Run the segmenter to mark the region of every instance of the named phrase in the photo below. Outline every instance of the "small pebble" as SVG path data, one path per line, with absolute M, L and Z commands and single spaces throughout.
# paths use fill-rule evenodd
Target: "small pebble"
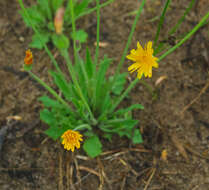
M 24 42 L 24 37 L 20 36 L 22 37 L 19 37 L 19 41 L 22 42 Z

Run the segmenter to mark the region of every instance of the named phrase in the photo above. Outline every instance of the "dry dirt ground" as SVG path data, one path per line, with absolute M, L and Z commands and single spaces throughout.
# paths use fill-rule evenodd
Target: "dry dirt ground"
M 39 111 L 42 106 L 36 99 L 47 92 L 21 70 L 25 52 L 31 39 L 32 31 L 25 26 L 18 12 L 19 8 L 17 1 L 13 0 L 0 0 L 0 128 L 10 125 L 9 129 L 6 134 L 0 154 L 0 190 L 9 190 L 38 189 L 42 190 L 67 189 L 95 190 L 93 189 L 117 190 L 209 190 L 209 87 L 209 51 L 209 41 L 208 24 L 202 28 L 180 48 L 161 62 L 159 69 L 153 71 L 153 78 L 144 80 L 153 88 L 155 96 L 150 93 L 145 86 L 139 83 L 122 104 L 141 103 L 146 107 L 144 111 L 134 112 L 134 117 L 140 121 L 139 127 L 143 135 L 144 143 L 140 145 L 134 146 L 125 138 L 114 137 L 112 143 L 103 140 L 105 153 L 96 159 L 89 159 L 81 149 L 72 154 L 64 151 L 60 144 L 47 138 L 42 132 L 48 127 L 39 120 Z M 112 73 L 122 54 L 134 17 L 131 12 L 137 9 L 138 1 L 134 0 L 117 0 L 109 6 L 102 9 L 101 20 L 101 41 L 107 43 L 106 47 L 101 48 L 100 56 L 107 55 L 114 58 L 110 73 Z M 159 1 L 148 0 L 136 28 L 131 47 L 135 48 L 137 40 L 143 44 L 149 40 L 153 40 L 158 20 L 152 19 L 159 16 L 165 1 Z M 204 14 L 208 11 L 209 4 L 207 0 L 197 0 L 192 10 L 179 30 L 174 36 L 178 42 L 178 37 L 185 33 L 195 26 Z M 160 35 L 162 41 L 169 30 L 182 15 L 189 2 L 185 0 L 176 0 L 172 2 Z M 52 85 L 52 81 L 47 72 L 48 70 L 53 68 L 48 57 L 44 51 L 33 50 L 35 59 L 34 72 L 48 83 Z M 89 34 L 88 45 L 93 52 L 94 49 L 96 22 L 95 13 L 78 21 Z M 22 120 L 14 123 L 8 123 L 6 117 L 15 115 L 21 116 Z M 126 71 L 130 63 L 127 59 L 122 70 Z M 167 150 L 167 159 L 162 159 L 161 153 Z M 129 83 L 135 76 L 126 78 Z M 165 78 L 156 86 L 156 81 Z M 24 1 L 28 6 L 32 1 Z

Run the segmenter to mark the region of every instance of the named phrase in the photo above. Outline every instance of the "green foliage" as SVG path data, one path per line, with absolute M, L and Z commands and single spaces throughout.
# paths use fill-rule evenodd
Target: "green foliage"
M 96 128 L 101 129 L 103 137 L 111 141 L 112 135 L 116 134 L 121 137 L 124 136 L 132 140 L 133 144 L 143 142 L 141 135 L 138 129 L 135 129 L 139 121 L 132 119 L 132 111 L 135 109 L 143 109 L 142 104 L 134 104 L 127 108 L 121 108 L 114 112 L 110 112 L 114 102 L 123 93 L 126 81 L 127 74 L 119 74 L 114 82 L 112 77 L 107 77 L 107 72 L 112 60 L 106 56 L 101 60 L 98 68 L 96 70 L 95 64 L 91 57 L 89 50 L 87 48 L 85 61 L 79 56 L 77 62 L 74 66 L 77 76 L 77 81 L 84 95 L 84 97 L 90 107 L 97 122 L 96 124 L 92 122 L 90 115 L 84 104 L 82 99 L 79 94 L 79 92 L 73 81 L 67 81 L 63 75 L 59 73 L 51 71 L 49 72 L 62 95 L 64 99 L 70 102 L 74 107 L 73 114 L 66 107 L 56 100 L 52 99 L 47 96 L 44 96 L 38 99 L 44 104 L 45 108 L 40 115 L 41 119 L 51 127 L 44 133 L 55 139 L 59 138 L 65 130 L 70 129 L 81 128 L 78 126 L 84 126 L 84 135 L 88 137 L 84 142 L 83 147 L 87 154 L 91 157 L 98 156 L 102 151 L 102 145 L 97 135 L 93 129 Z
M 69 0 L 37 0 L 37 4 L 27 8 L 26 10 L 27 10 L 28 15 L 22 10 L 20 10 L 20 13 L 25 23 L 28 27 L 34 26 L 39 33 L 39 35 L 35 34 L 34 34 L 32 38 L 32 42 L 28 45 L 32 48 L 42 49 L 45 46 L 43 45 L 52 42 L 56 48 L 57 47 L 63 46 L 63 41 L 67 42 L 66 41 L 67 36 L 61 35 L 61 39 L 60 36 L 55 32 L 54 21 L 55 14 L 57 10 L 57 9 L 61 7 L 67 2 L 67 6 L 65 11 L 63 21 L 64 19 L 63 31 L 69 33 L 71 30 L 71 26 L 70 28 L 71 23 L 70 6 Z M 83 0 L 79 3 L 80 2 L 75 1 L 74 6 L 75 18 L 77 18 L 84 13 L 89 9 L 88 7 L 92 0 Z M 85 31 L 81 30 L 77 32 L 75 38 L 81 43 L 82 43 L 86 42 L 87 34 Z
M 120 70 L 123 64 L 136 27 L 137 22 L 145 4 L 145 0 L 142 0 L 133 23 L 127 43 L 120 61 L 117 67 L 114 76 L 109 76 L 108 69 L 113 61 L 106 56 L 99 61 L 98 59 L 99 51 L 99 27 L 97 28 L 97 42 L 96 55 L 94 59 L 91 58 L 90 50 L 86 49 L 86 56 L 83 60 L 78 53 L 81 48 L 81 43 L 86 41 L 87 35 L 83 30 L 75 31 L 77 29 L 74 27 L 74 35 L 69 31 L 73 40 L 74 56 L 75 63 L 73 64 L 68 54 L 69 46 L 69 40 L 64 34 L 60 35 L 55 34 L 54 30 L 53 20 L 56 10 L 64 4 L 65 0 L 37 0 L 37 5 L 25 9 L 23 5 L 22 0 L 18 0 L 22 8 L 21 14 L 27 26 L 32 26 L 36 33 L 30 46 L 35 47 L 40 49 L 44 46 L 56 68 L 56 72 L 52 71 L 49 72 L 59 92 L 59 94 L 31 72 L 32 66 L 24 66 L 25 70 L 51 93 L 52 97 L 46 95 L 39 98 L 45 107 L 40 113 L 41 120 L 49 125 L 49 129 L 44 132 L 54 140 L 59 139 L 64 132 L 68 130 L 81 130 L 85 140 L 83 146 L 84 151 L 91 157 L 97 157 L 102 151 L 102 145 L 99 139 L 105 138 L 111 141 L 112 135 L 117 135 L 121 137 L 126 137 L 132 140 L 133 144 L 141 143 L 143 142 L 141 134 L 137 126 L 139 121 L 132 118 L 132 111 L 136 109 L 141 110 L 145 108 L 140 104 L 134 104 L 125 108 L 120 104 L 130 91 L 137 84 L 138 79 L 133 80 L 125 89 L 127 73 L 120 74 Z M 92 0 L 75 1 L 68 0 L 64 18 L 64 31 L 67 31 L 69 27 L 72 23 L 75 27 L 75 20 L 84 14 L 86 10 L 88 13 L 88 5 Z M 65 60 L 70 76 L 68 80 L 62 72 L 53 56 L 45 45 L 51 40 L 61 53 Z M 209 16 L 209 11 L 194 28 L 181 40 L 175 45 L 160 56 L 158 62 L 160 61 L 179 47 L 201 27 L 206 23 Z M 155 38 L 155 49 L 159 50 L 158 40 L 159 36 L 170 0 L 167 0 L 161 16 Z M 185 12 L 185 13 L 171 32 L 175 32 L 177 30 L 194 3 L 192 0 Z M 99 0 L 97 0 L 97 17 L 98 27 L 100 19 L 99 10 L 103 6 L 99 4 Z M 112 0 L 103 3 L 106 5 Z M 71 6 L 73 1 L 74 3 L 73 10 Z M 76 41 L 80 42 L 78 48 Z
M 83 149 L 85 150 L 88 155 L 89 156 L 93 158 L 99 155 L 100 153 L 101 155 L 102 149 L 102 145 L 100 141 L 98 136 L 94 135 L 95 136 L 92 136 L 85 140 L 85 141 L 83 145 Z

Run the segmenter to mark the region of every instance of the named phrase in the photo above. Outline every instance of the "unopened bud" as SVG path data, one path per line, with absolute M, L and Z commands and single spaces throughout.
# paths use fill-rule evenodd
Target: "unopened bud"
M 54 22 L 55 30 L 57 34 L 61 34 L 62 33 L 63 23 L 64 13 L 65 9 L 63 7 L 59 8 L 56 12 L 55 19 L 54 17 Z

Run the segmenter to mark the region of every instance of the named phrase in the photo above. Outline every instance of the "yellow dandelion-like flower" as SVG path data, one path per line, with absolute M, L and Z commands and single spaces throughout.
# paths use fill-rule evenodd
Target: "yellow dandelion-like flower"
M 33 63 L 33 56 L 31 51 L 30 50 L 30 49 L 26 51 L 26 54 L 24 59 L 25 65 L 32 65 Z
M 137 48 L 136 50 L 134 49 L 131 50 L 129 55 L 127 55 L 127 58 L 135 62 L 135 63 L 128 67 L 128 71 L 131 73 L 135 71 L 139 72 L 138 73 L 137 76 L 140 80 L 143 75 L 146 77 L 152 77 L 152 67 L 157 68 L 158 68 L 158 64 L 157 62 L 158 58 L 153 56 L 153 53 L 154 51 L 152 47 L 152 43 L 150 40 L 145 46 L 144 50 L 138 41 L 137 44 Z
M 62 144 L 64 145 L 64 149 L 71 150 L 73 153 L 76 146 L 77 149 L 81 148 L 80 147 L 80 141 L 83 141 L 82 136 L 79 132 L 71 130 L 68 130 L 61 136 L 62 140 Z

